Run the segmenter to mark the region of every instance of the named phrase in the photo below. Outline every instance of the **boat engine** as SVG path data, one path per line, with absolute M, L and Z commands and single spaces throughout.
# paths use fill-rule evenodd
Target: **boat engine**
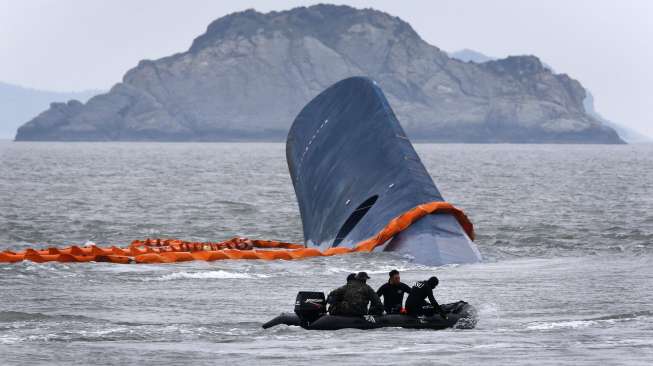
M 297 295 L 294 310 L 295 313 L 303 323 L 311 323 L 326 313 L 326 302 L 324 292 L 314 292 L 300 291 Z

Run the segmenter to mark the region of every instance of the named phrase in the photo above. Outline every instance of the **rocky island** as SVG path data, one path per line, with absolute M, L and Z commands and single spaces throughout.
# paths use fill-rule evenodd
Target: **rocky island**
M 408 135 L 414 140 L 445 142 L 586 143 L 624 143 L 615 131 L 587 112 L 583 105 L 585 90 L 579 82 L 564 74 L 555 74 L 535 56 L 516 56 L 481 63 L 460 61 L 449 57 L 447 53 L 424 41 L 405 21 L 380 11 L 332 5 L 315 5 L 286 11 L 265 13 L 249 10 L 228 15 L 212 22 L 205 33 L 196 38 L 187 51 L 156 60 L 143 60 L 108 92 L 94 97 L 85 104 L 75 100 L 55 104 L 18 129 L 16 140 L 95 141 L 190 141 L 284 140 L 291 123 L 303 105 L 333 83 L 351 76 L 369 76 L 381 86 Z

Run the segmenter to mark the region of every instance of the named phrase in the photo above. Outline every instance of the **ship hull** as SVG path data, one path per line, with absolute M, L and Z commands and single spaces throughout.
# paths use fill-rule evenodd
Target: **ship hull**
M 357 243 L 372 236 L 385 227 L 391 219 L 423 203 L 444 200 L 399 123 L 383 93 L 376 83 L 367 78 L 355 77 L 338 82 L 324 91 L 305 106 L 295 120 L 290 130 L 286 146 L 287 160 L 301 215 L 306 246 L 324 249 L 335 247 L 351 247 Z M 434 265 L 477 262 L 481 260 L 480 253 L 454 217 L 449 214 L 432 214 L 423 218 L 375 250 L 391 251 L 414 258 L 417 262 Z

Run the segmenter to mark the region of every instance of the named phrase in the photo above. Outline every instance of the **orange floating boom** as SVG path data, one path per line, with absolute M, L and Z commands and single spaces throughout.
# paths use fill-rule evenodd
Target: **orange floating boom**
M 177 239 L 156 239 L 134 240 L 126 249 L 114 246 L 106 248 L 94 246 L 83 247 L 75 246 L 60 249 L 52 247 L 44 250 L 27 249 L 21 252 L 14 252 L 7 250 L 0 252 L 0 263 L 14 263 L 26 260 L 39 263 L 50 262 L 101 262 L 125 264 L 130 263 L 170 263 L 200 260 L 209 261 L 235 259 L 292 260 L 321 256 L 328 256 L 359 252 L 370 252 L 410 226 L 426 215 L 442 213 L 451 214 L 455 217 L 469 237 L 474 240 L 474 230 L 472 224 L 463 211 L 446 202 L 430 202 L 415 207 L 392 219 L 382 230 L 372 237 L 356 244 L 353 248 L 335 247 L 322 251 L 299 244 L 265 240 L 255 240 L 237 237 L 223 242 L 190 242 Z

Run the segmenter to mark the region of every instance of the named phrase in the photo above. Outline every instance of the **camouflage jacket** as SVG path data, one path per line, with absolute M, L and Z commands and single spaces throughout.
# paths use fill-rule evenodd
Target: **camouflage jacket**
M 380 299 L 374 290 L 366 284 L 355 280 L 339 288 L 332 291 L 329 295 L 328 300 L 331 305 L 329 312 L 332 315 L 359 316 L 368 314 L 368 305 L 371 301 L 372 309 L 382 309 L 383 307 Z

